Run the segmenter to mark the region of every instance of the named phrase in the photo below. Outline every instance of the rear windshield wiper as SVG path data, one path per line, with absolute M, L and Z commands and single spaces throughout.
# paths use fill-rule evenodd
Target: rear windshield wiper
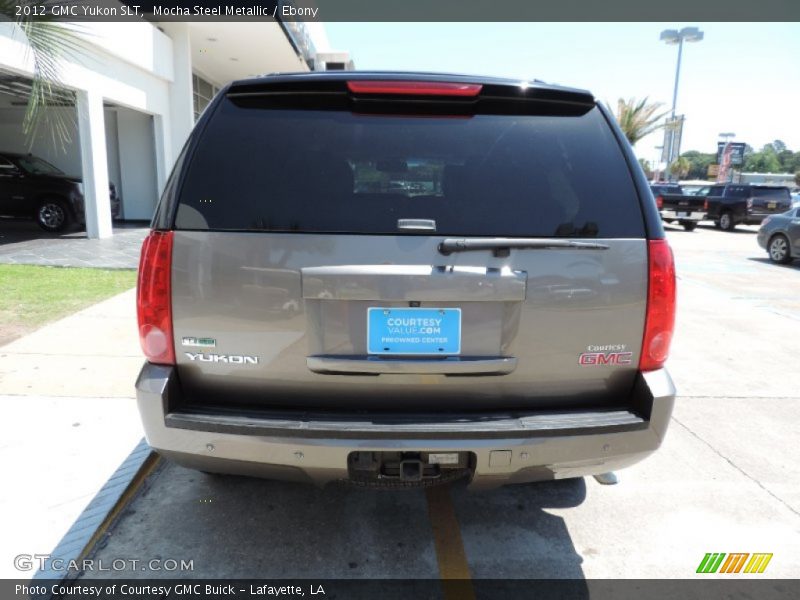
M 439 252 L 444 255 L 449 255 L 455 252 L 459 252 L 483 250 L 492 250 L 495 257 L 508 257 L 511 249 L 586 249 L 605 250 L 610 247 L 603 243 L 568 240 L 529 238 L 446 238 L 438 246 Z

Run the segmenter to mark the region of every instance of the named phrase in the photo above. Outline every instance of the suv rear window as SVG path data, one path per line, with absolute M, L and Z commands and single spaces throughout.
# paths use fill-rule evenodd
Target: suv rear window
M 657 186 L 651 186 L 651 190 L 652 190 L 654 194 L 669 195 L 684 195 L 683 189 L 679 186 L 675 185 L 671 186 Z
M 643 217 L 631 175 L 620 148 L 601 112 L 596 107 L 579 116 L 478 114 L 470 116 L 374 115 L 335 110 L 295 110 L 270 108 L 223 97 L 200 137 L 181 186 L 175 223 L 177 229 L 410 235 L 397 229 L 398 219 L 433 219 L 439 235 L 598 237 L 644 237 Z
M 767 198 L 781 200 L 790 200 L 791 198 L 788 188 L 766 187 L 760 187 L 754 186 L 752 189 L 752 196 L 760 198 Z

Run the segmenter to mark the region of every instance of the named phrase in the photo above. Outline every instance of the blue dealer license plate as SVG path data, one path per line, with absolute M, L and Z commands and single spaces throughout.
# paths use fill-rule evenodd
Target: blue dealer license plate
M 367 328 L 367 345 L 369 354 L 434 355 L 455 355 L 460 353 L 461 321 L 461 308 L 391 308 L 369 307 L 368 311 Z

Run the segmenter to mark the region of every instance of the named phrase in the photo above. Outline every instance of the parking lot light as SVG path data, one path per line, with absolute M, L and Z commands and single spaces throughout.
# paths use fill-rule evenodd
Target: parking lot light
M 683 42 L 699 42 L 704 38 L 704 34 L 698 27 L 685 27 L 679 30 L 673 29 L 663 30 L 660 35 L 660 40 L 670 45 L 678 44 L 678 54 L 674 86 L 670 117 L 671 121 L 675 119 L 678 88 L 682 55 Z M 674 142 L 675 136 L 673 134 L 669 136 L 668 159 L 668 164 L 667 168 L 670 181 L 672 179 L 671 168 L 669 164 L 673 156 L 679 156 L 679 148 L 675 149 L 672 147 Z

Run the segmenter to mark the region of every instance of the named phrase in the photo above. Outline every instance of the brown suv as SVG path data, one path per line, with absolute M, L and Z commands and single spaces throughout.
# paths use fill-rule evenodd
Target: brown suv
M 167 185 L 142 252 L 138 293 L 140 336 L 147 359 L 136 386 L 148 442 L 168 458 L 197 469 L 320 482 L 343 480 L 365 485 L 416 486 L 467 476 L 475 487 L 602 473 L 638 462 L 659 447 L 665 434 L 676 391 L 664 367 L 673 330 L 675 283 L 672 255 L 644 175 L 612 116 L 586 91 L 499 79 L 424 74 L 339 72 L 273 76 L 234 82 L 220 92 L 199 121 Z

